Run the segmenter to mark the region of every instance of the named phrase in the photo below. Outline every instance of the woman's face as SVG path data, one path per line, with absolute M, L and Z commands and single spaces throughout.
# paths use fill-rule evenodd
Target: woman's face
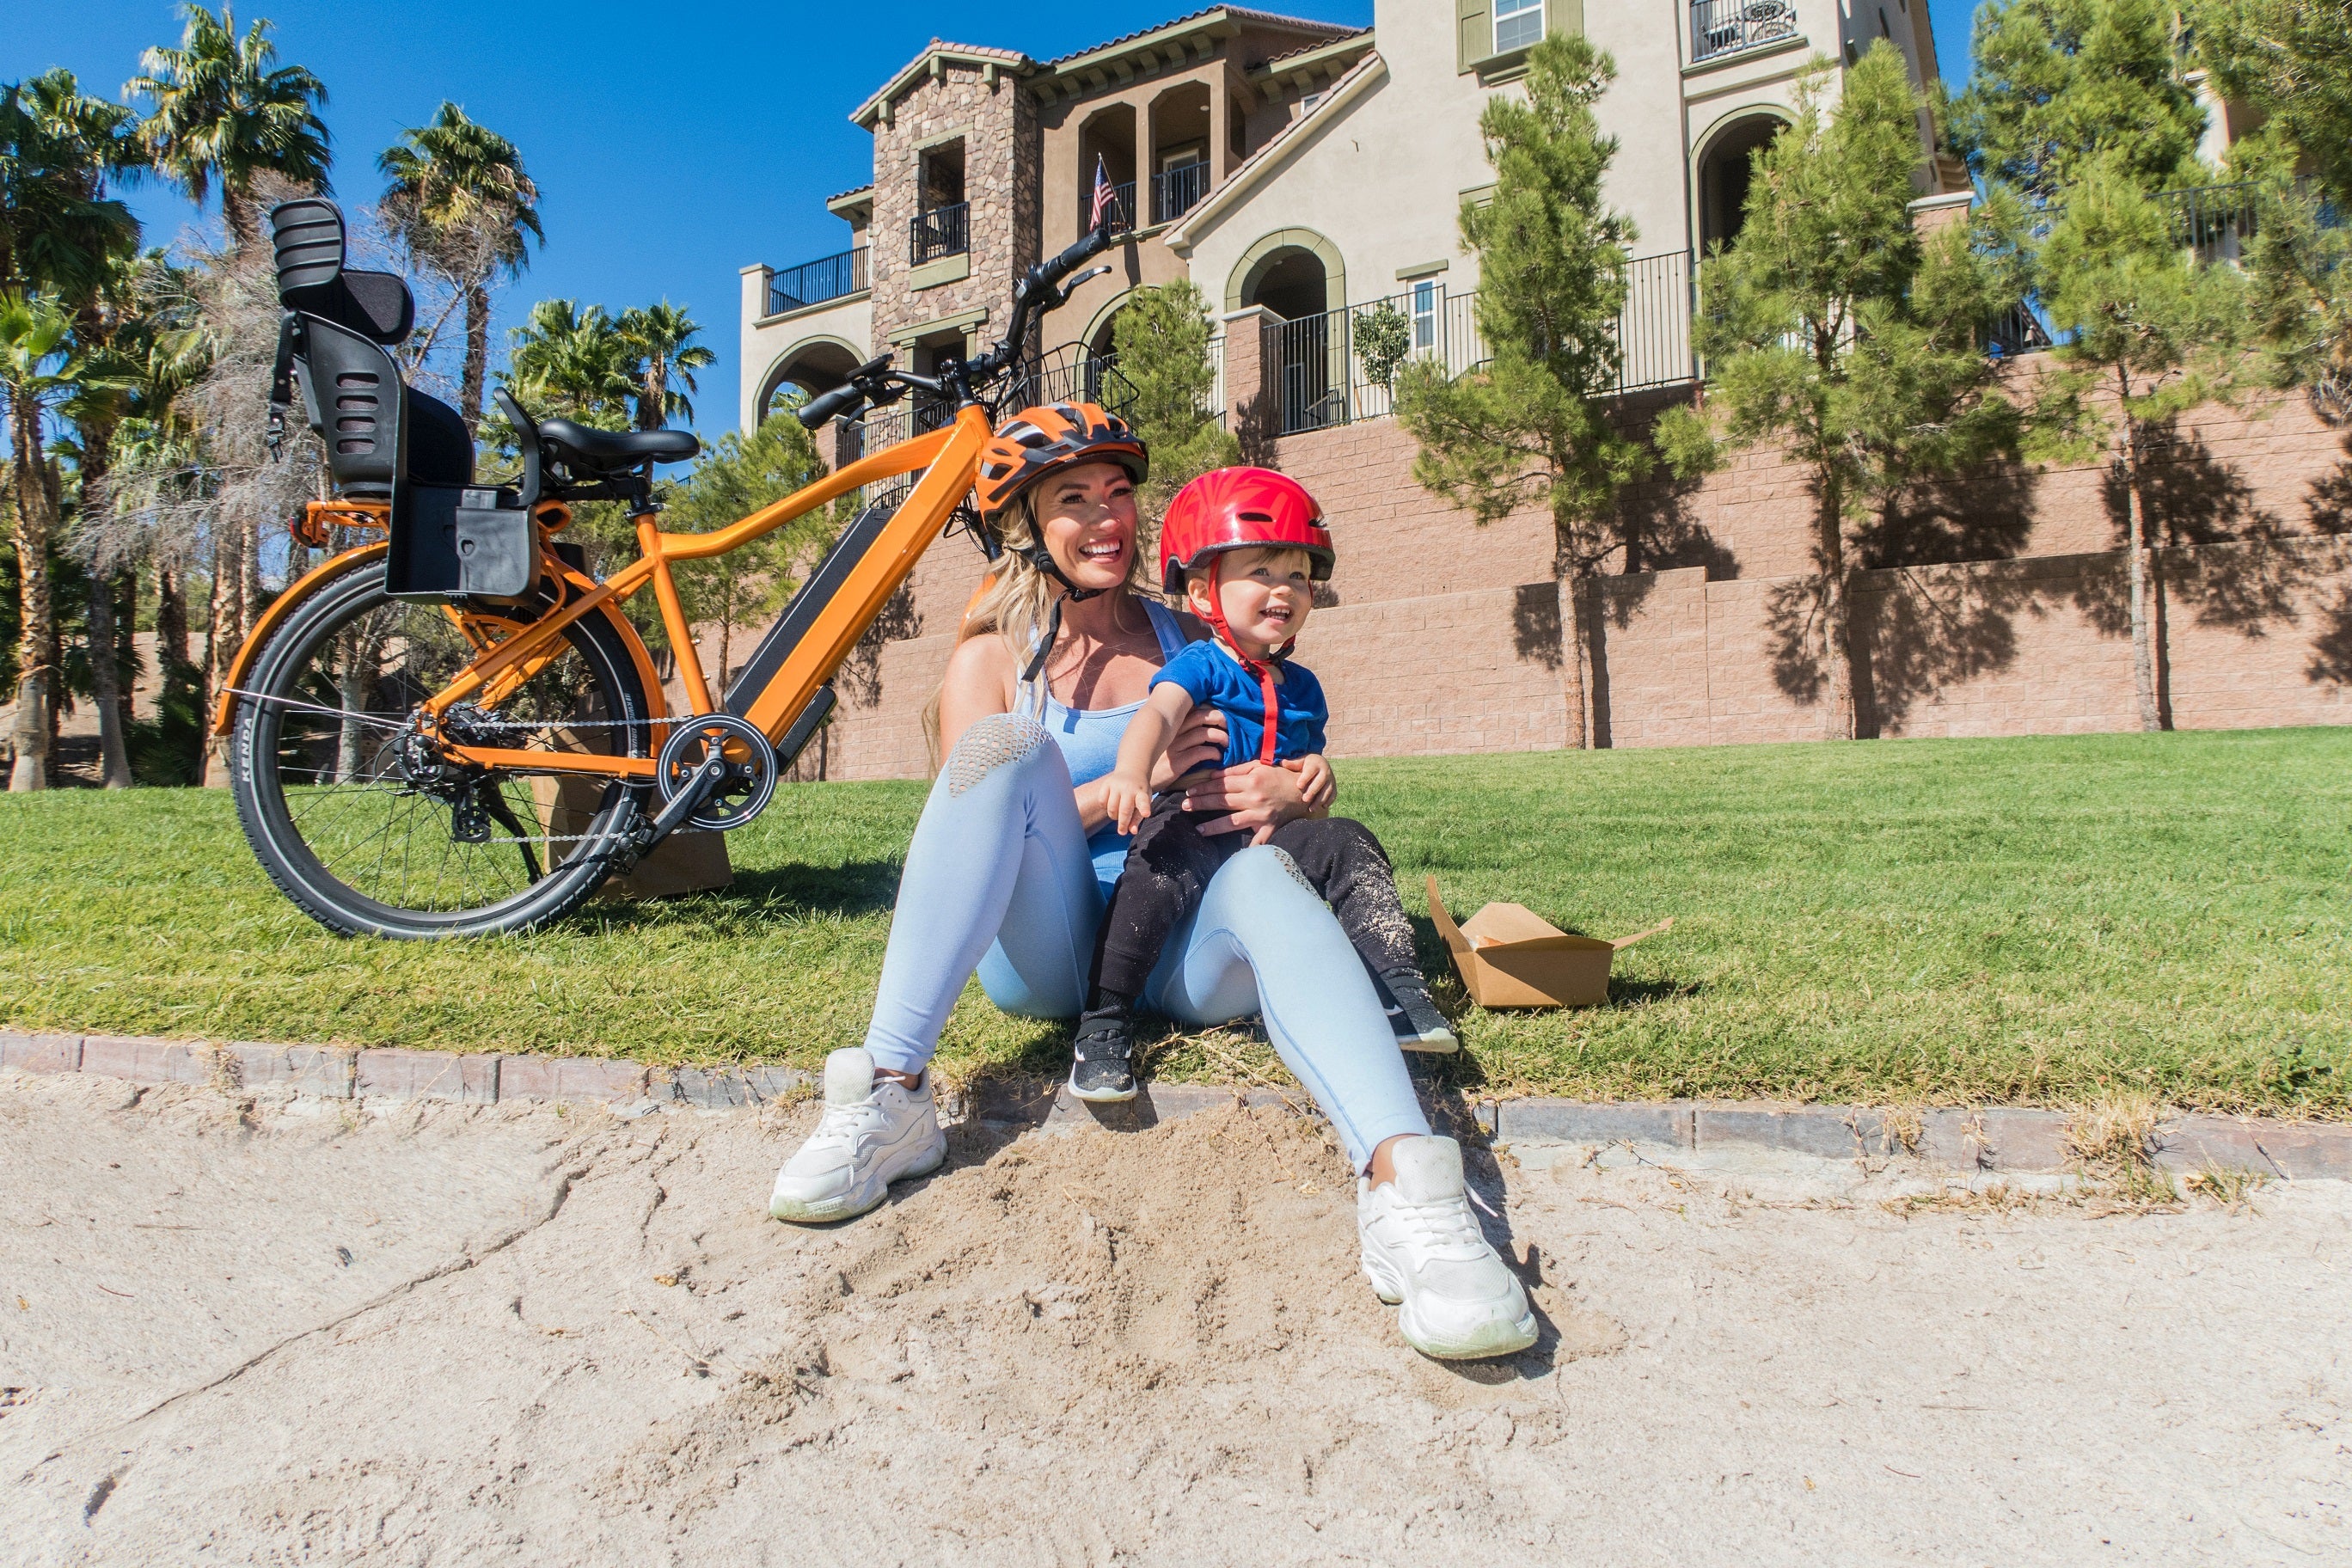
M 1132 481 L 1124 468 L 1112 463 L 1088 463 L 1054 473 L 1034 491 L 1039 536 L 1055 561 L 1076 588 L 1096 590 L 1117 587 L 1128 580 L 1136 548 L 1138 515 Z

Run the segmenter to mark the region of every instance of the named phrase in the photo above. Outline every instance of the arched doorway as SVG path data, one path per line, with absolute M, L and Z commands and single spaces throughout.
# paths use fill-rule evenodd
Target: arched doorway
M 1733 243 L 1743 226 L 1753 171 L 1753 153 L 1770 143 L 1789 123 L 1777 112 L 1760 110 L 1738 114 L 1719 127 L 1707 140 L 1698 158 L 1696 184 L 1701 255 Z
M 782 353 L 764 376 L 750 424 L 753 428 L 783 407 L 840 386 L 864 357 L 845 340 L 828 336 L 803 340 Z
M 1334 314 L 1346 307 L 1346 280 L 1338 248 L 1323 237 L 1307 229 L 1286 229 L 1263 237 L 1245 253 L 1228 283 L 1228 310 L 1258 305 L 1269 313 L 1262 362 L 1276 383 L 1281 431 L 1288 433 L 1347 422 L 1349 382 L 1343 331 L 1333 331 Z

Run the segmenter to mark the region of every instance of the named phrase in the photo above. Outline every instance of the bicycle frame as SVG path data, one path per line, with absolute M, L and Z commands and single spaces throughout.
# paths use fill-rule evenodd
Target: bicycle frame
M 860 550 L 837 584 L 821 584 L 814 574 L 801 592 L 824 591 L 813 617 L 752 690 L 730 693 L 730 704 L 775 742 L 811 703 L 945 526 L 971 487 L 991 428 L 983 408 L 968 404 L 950 425 L 866 458 L 726 528 L 695 535 L 663 532 L 654 513 L 635 516 L 641 556 L 599 584 L 567 568 L 559 568 L 571 595 L 562 605 L 488 650 L 422 706 L 429 722 L 467 700 L 493 708 L 564 650 L 563 627 L 651 585 L 675 655 L 690 715 L 717 711 L 675 584 L 673 563 L 722 555 L 865 485 L 922 468 L 924 475 L 876 536 Z M 650 758 L 449 744 L 449 758 L 484 767 L 651 779 L 657 764 Z M 646 692 L 657 730 L 670 718 L 657 684 Z M 798 596 L 784 613 L 788 622 L 802 606 Z M 765 662 L 756 654 L 745 673 Z M 857 543 L 846 535 L 836 550 Z

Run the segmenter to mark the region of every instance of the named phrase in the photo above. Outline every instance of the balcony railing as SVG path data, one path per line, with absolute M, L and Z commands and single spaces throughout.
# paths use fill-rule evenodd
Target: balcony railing
M 766 314 L 777 315 L 863 291 L 868 288 L 868 249 L 862 247 L 772 274 L 769 288 Z
M 1798 37 L 1797 14 L 1790 0 L 1695 0 L 1690 8 L 1692 61 L 1694 65 L 1758 47 Z
M 910 264 L 919 265 L 969 250 L 969 204 L 960 203 L 922 211 L 910 219 Z
M 1296 434 L 1392 413 L 1394 375 L 1407 363 L 1421 361 L 1442 364 L 1449 377 L 1475 369 L 1489 358 L 1475 321 L 1475 294 L 1447 295 L 1441 286 L 1267 326 L 1262 351 L 1265 373 L 1274 382 L 1280 434 Z M 1614 331 L 1621 354 L 1619 394 L 1690 382 L 1696 374 L 1691 346 L 1690 260 L 1686 252 L 1675 252 L 1628 260 L 1626 299 Z M 1403 353 L 1393 364 L 1382 363 L 1394 342 L 1382 342 L 1370 324 L 1386 309 L 1404 320 Z
M 1114 235 L 1129 233 L 1138 226 L 1135 221 L 1137 184 L 1132 181 L 1113 185 L 1113 197 L 1107 213 L 1108 231 Z M 1082 228 L 1088 226 L 1093 208 L 1093 187 L 1089 186 L 1081 193 L 1080 222 Z
M 1203 162 L 1167 171 L 1152 176 L 1153 222 L 1160 224 L 1171 223 L 1181 218 L 1204 198 L 1210 187 L 1210 165 Z

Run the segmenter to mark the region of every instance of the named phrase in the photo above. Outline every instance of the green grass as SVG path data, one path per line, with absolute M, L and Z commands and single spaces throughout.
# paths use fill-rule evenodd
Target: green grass
M 1423 875 L 1433 871 L 1457 916 L 1493 898 L 1522 901 L 1565 927 L 1613 937 L 1674 915 L 1675 929 L 1624 953 L 1611 1005 L 1580 1012 L 1464 1015 L 1469 1054 L 1440 1068 L 1464 1086 L 1601 1098 L 1696 1097 L 2064 1103 L 2120 1088 L 2210 1109 L 2352 1115 L 2352 730 L 1969 741 L 1342 762 L 1344 802 L 1389 845 L 1433 974 L 1444 958 L 1421 910 Z M 733 891 L 644 905 L 602 905 L 535 937 L 424 945 L 329 938 L 271 890 L 246 848 L 223 791 L 66 793 L 0 802 L 0 1016 L 16 1027 L 625 1056 L 673 1062 L 758 1058 L 808 1064 L 860 1037 L 880 962 L 898 863 L 924 793 L 920 784 L 786 786 L 764 818 L 731 840 L 739 880 Z M 956 1075 L 996 1064 L 1052 1072 L 1065 1060 L 1062 1029 L 999 1016 L 973 987 L 955 1014 L 941 1060 Z M 1180 1038 L 1160 1058 L 1162 1075 L 1216 1076 L 1217 1051 Z

